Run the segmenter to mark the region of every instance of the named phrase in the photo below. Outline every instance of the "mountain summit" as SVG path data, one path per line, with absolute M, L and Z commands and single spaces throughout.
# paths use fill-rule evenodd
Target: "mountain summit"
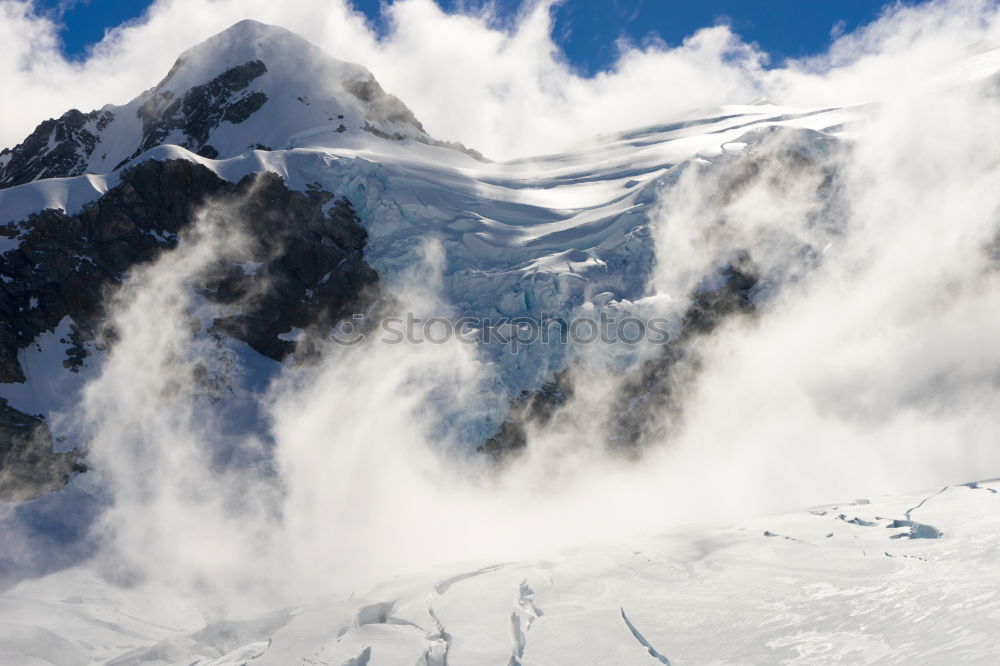
M 360 133 L 393 141 L 413 140 L 465 150 L 462 146 L 439 141 L 429 136 L 412 112 L 396 96 L 386 93 L 366 67 L 338 60 L 287 29 L 246 19 L 181 54 L 162 82 L 123 106 L 109 105 L 86 114 L 75 109 L 40 124 L 21 144 L 0 153 L 0 187 L 9 187 L 41 179 L 112 171 L 139 157 L 143 152 L 162 144 L 175 144 L 209 159 L 224 159 L 252 150 L 278 150 L 320 144 L 325 147 L 357 146 Z

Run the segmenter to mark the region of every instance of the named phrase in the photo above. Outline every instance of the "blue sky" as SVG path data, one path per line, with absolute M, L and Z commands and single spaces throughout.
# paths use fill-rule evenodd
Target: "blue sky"
M 772 56 L 772 64 L 779 64 L 785 58 L 824 52 L 829 44 L 834 26 L 849 31 L 874 19 L 885 3 L 881 0 L 566 0 L 556 10 L 555 37 L 572 63 L 583 72 L 592 73 L 609 65 L 616 58 L 615 42 L 622 34 L 640 43 L 653 33 L 674 45 L 696 29 L 724 22 L 747 41 L 755 41 Z M 64 45 L 68 56 L 80 56 L 88 45 L 100 40 L 105 29 L 137 17 L 149 3 L 142 0 L 76 0 L 62 15 Z M 354 4 L 382 28 L 379 0 L 357 0 Z M 497 0 L 501 18 L 513 16 L 520 5 L 520 0 Z M 479 0 L 437 0 L 448 10 L 476 4 Z M 40 5 L 51 8 L 59 6 L 61 0 L 40 0 Z

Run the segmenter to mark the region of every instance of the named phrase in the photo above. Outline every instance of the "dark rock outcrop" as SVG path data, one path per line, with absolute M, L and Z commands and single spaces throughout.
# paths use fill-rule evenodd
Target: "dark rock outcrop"
M 78 451 L 53 453 L 51 433 L 45 423 L 40 419 L 11 408 L 6 399 L 0 398 L 0 502 L 18 502 L 32 499 L 44 493 L 62 488 L 74 473 L 85 471 L 85 467 L 78 459 Z
M 513 401 L 507 416 L 495 434 L 479 447 L 478 451 L 499 459 L 523 449 L 527 444 L 527 434 L 526 429 L 529 425 L 541 427 L 549 424 L 556 411 L 573 397 L 573 385 L 567 369 L 556 374 L 552 382 L 547 382 L 534 391 L 523 390 Z
M 296 343 L 279 337 L 293 328 L 330 330 L 340 319 L 365 310 L 376 297 L 378 276 L 363 260 L 363 250 L 367 235 L 350 203 L 344 199 L 336 200 L 326 213 L 323 208 L 333 196 L 314 188 L 306 195 L 288 190 L 280 177 L 270 172 L 245 178 L 228 197 L 231 208 L 251 243 L 246 259 L 259 267 L 249 274 L 240 266 L 222 261 L 200 281 L 199 291 L 211 300 L 228 304 L 238 303 L 240 313 L 215 320 L 212 331 L 242 340 L 258 352 L 275 360 L 281 360 L 296 348 Z
M 268 71 L 265 64 L 258 59 L 230 68 L 207 83 L 193 87 L 180 96 L 163 88 L 182 63 L 180 59 L 163 82 L 162 81 L 136 113 L 142 122 L 142 140 L 136 150 L 126 161 L 133 159 L 143 152 L 163 143 L 172 132 L 179 131 L 187 138 L 180 144 L 204 157 L 215 158 L 219 153 L 207 143 L 211 131 L 224 120 L 237 125 L 247 119 L 267 102 L 267 95 L 258 91 L 244 93 L 250 83 Z
M 73 216 L 58 210 L 45 210 L 30 216 L 27 220 L 5 226 L 6 235 L 18 237 L 20 245 L 0 256 L 0 383 L 25 381 L 16 354 L 43 332 L 53 330 L 65 316 L 71 317 L 81 339 L 92 338 L 101 314 L 104 288 L 119 282 L 133 265 L 152 260 L 161 250 L 175 246 L 177 233 L 191 222 L 194 209 L 208 197 L 230 186 L 205 167 L 180 160 L 167 162 L 148 161 L 123 173 L 120 184 Z
M 57 119 L 50 119 L 43 122 L 21 143 L 13 148 L 0 151 L 0 188 L 7 188 L 43 178 L 74 176 L 85 172 L 90 158 L 99 142 L 99 134 L 114 117 L 110 111 L 99 110 L 84 114 L 74 108 Z
M 758 271 L 746 253 L 740 253 L 720 270 L 711 287 L 696 291 L 692 296 L 691 303 L 684 315 L 678 335 L 665 345 L 659 355 L 644 362 L 637 373 L 626 381 L 612 407 L 611 442 L 632 449 L 655 437 L 667 435 L 680 426 L 684 393 L 689 391 L 699 372 L 702 361 L 696 347 L 697 339 L 710 335 L 725 321 L 738 317 L 752 315 L 756 310 L 749 295 L 758 282 Z
M 252 82 L 268 71 L 261 60 L 250 61 L 230 68 L 206 83 L 192 87 L 180 96 L 165 87 L 183 62 L 179 59 L 165 79 L 155 88 L 136 112 L 142 123 L 142 132 L 133 153 L 114 167 L 119 168 L 146 151 L 165 142 L 172 133 L 179 132 L 184 138 L 179 144 L 202 156 L 214 158 L 220 153 L 208 143 L 210 132 L 224 122 L 239 124 L 259 110 L 268 100 L 267 95 L 259 91 L 246 91 Z M 24 141 L 13 148 L 0 151 L 0 188 L 7 188 L 45 178 L 68 177 L 86 173 L 92 157 L 99 148 L 103 131 L 116 118 L 110 110 L 97 110 L 85 114 L 73 108 L 59 118 L 44 121 Z

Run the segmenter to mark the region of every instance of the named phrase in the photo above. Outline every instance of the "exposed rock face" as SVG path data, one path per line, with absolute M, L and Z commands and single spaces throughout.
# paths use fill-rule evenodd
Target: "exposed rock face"
M 163 90 L 164 84 L 172 78 L 170 73 L 137 112 L 142 121 L 142 140 L 138 148 L 128 159 L 133 159 L 143 152 L 164 142 L 174 132 L 181 132 L 186 138 L 177 143 L 205 157 L 214 158 L 219 153 L 207 143 L 211 131 L 223 121 L 239 124 L 267 103 L 267 95 L 259 91 L 244 93 L 251 82 L 268 71 L 265 64 L 257 59 L 229 69 L 205 84 L 192 87 L 180 98 L 168 90 Z M 171 73 L 182 65 L 184 61 L 178 60 Z
M 269 101 L 267 95 L 259 91 L 247 91 L 248 86 L 268 70 L 262 61 L 255 60 L 230 68 L 206 83 L 192 87 L 180 96 L 164 88 L 173 74 L 184 62 L 179 59 L 168 75 L 152 92 L 136 112 L 142 124 L 141 136 L 133 153 L 114 167 L 120 167 L 149 149 L 166 142 L 176 143 L 205 157 L 214 158 L 219 154 L 208 142 L 210 133 L 223 121 L 239 125 Z M 20 145 L 0 152 L 0 188 L 11 187 L 44 178 L 76 176 L 87 172 L 91 156 L 100 151 L 102 131 L 116 118 L 110 110 L 99 110 L 84 114 L 74 108 L 59 118 L 44 121 Z
M 85 114 L 73 108 L 59 118 L 44 121 L 20 144 L 13 148 L 0 151 L 0 188 L 10 187 L 42 178 L 73 176 L 84 173 L 91 155 L 99 142 L 99 134 L 114 117 L 110 111 L 100 110 Z
M 242 339 L 269 358 L 282 359 L 293 345 L 276 337 L 291 329 L 334 320 L 358 307 L 362 294 L 377 285 L 377 274 L 363 261 L 362 250 L 367 236 L 349 203 L 338 200 L 326 214 L 323 209 L 333 195 L 315 190 L 307 195 L 289 190 L 278 176 L 270 172 L 248 176 L 236 186 L 226 182 L 205 167 L 183 160 L 145 162 L 123 173 L 121 184 L 74 216 L 48 209 L 1 230 L 22 240 L 19 247 L 0 256 L 0 382 L 25 381 L 17 359 L 17 351 L 68 316 L 90 335 L 101 313 L 103 289 L 120 281 L 132 265 L 152 260 L 160 250 L 175 247 L 177 234 L 192 222 L 194 210 L 210 196 L 232 206 L 234 215 L 244 221 L 246 234 L 256 243 L 251 253 L 262 268 L 249 276 L 238 266 L 223 266 L 215 277 L 205 277 L 204 293 L 221 302 L 234 302 L 253 293 L 241 314 L 217 323 L 219 330 Z
M 245 178 L 228 197 L 252 244 L 249 253 L 250 262 L 260 266 L 250 274 L 239 265 L 221 263 L 201 281 L 201 293 L 217 303 L 238 304 L 241 313 L 216 320 L 211 330 L 242 340 L 258 352 L 279 361 L 295 349 L 297 343 L 278 337 L 294 328 L 330 328 L 342 318 L 363 311 L 377 296 L 378 275 L 363 260 L 363 250 L 367 235 L 349 202 L 338 199 L 325 214 L 323 208 L 333 197 L 328 193 L 313 189 L 306 195 L 290 191 L 276 174 L 266 173 Z
M 0 398 L 0 501 L 7 502 L 26 501 L 46 492 L 59 489 L 68 481 L 72 474 L 87 469 L 78 460 L 78 452 L 53 453 L 51 434 L 42 420 L 9 407 L 7 400 Z
M 527 444 L 527 434 L 526 429 L 527 425 L 544 426 L 550 422 L 556 411 L 573 396 L 573 386 L 567 369 L 556 374 L 552 382 L 547 382 L 534 391 L 522 391 L 512 402 L 508 415 L 495 434 L 479 447 L 478 451 L 499 459 L 524 448 Z
M 723 322 L 737 317 L 752 315 L 756 310 L 749 295 L 758 282 L 758 271 L 747 254 L 740 254 L 720 271 L 718 286 L 693 293 L 691 304 L 685 313 L 679 334 L 666 345 L 658 356 L 643 363 L 637 374 L 626 380 L 612 408 L 611 442 L 632 449 L 654 438 L 667 435 L 680 426 L 683 396 L 697 377 L 701 364 L 701 359 L 695 347 L 697 340 L 714 332 Z
M 17 352 L 44 331 L 53 330 L 63 318 L 69 316 L 78 328 L 92 335 L 101 310 L 103 289 L 120 281 L 128 269 L 139 262 L 151 261 L 160 250 L 176 245 L 176 233 L 191 222 L 193 209 L 210 195 L 220 192 L 228 185 L 205 167 L 182 161 L 157 162 L 149 161 L 123 173 L 121 183 L 76 215 L 69 216 L 59 210 L 44 210 L 21 222 L 5 225 L 4 234 L 20 239 L 20 246 L 0 256 L 0 382 L 22 382 L 24 377 L 17 360 Z
M 279 360 L 295 349 L 295 343 L 278 337 L 294 328 L 333 325 L 342 315 L 360 311 L 377 294 L 378 276 L 362 259 L 366 235 L 349 203 L 340 199 L 326 209 L 334 195 L 315 189 L 305 194 L 288 189 L 280 177 L 272 173 L 252 174 L 233 185 L 203 166 L 182 159 L 164 162 L 147 161 L 122 173 L 121 183 L 74 216 L 50 209 L 1 228 L 0 233 L 20 239 L 20 246 L 0 256 L 0 382 L 25 382 L 17 354 L 42 332 L 52 330 L 67 316 L 73 321 L 72 347 L 64 365 L 72 371 L 86 354 L 84 342 L 96 339 L 102 323 L 105 291 L 120 282 L 134 265 L 153 260 L 162 251 L 176 247 L 178 234 L 193 223 L 198 207 L 209 200 L 228 209 L 250 240 L 247 259 L 258 267 L 250 274 L 242 266 L 221 262 L 201 278 L 199 288 L 210 300 L 230 304 L 237 314 L 216 321 L 211 332 L 239 338 L 264 355 Z M 3 405 L 9 422 L 3 452 L 20 487 L 32 476 L 31 465 L 38 467 L 39 493 L 73 467 L 75 456 L 51 458 L 51 437 L 42 422 Z

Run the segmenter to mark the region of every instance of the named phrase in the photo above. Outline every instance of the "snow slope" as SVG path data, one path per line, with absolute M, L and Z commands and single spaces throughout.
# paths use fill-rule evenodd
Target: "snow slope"
M 730 524 L 702 525 L 642 536 L 621 545 L 593 544 L 534 560 L 451 563 L 296 607 L 239 619 L 219 619 L 207 608 L 157 586 L 119 587 L 82 566 L 21 584 L 0 595 L 0 662 L 12 666 L 90 664 L 258 665 L 321 664 L 585 665 L 698 664 L 994 664 L 1000 657 L 995 631 L 1000 624 L 1000 597 L 995 567 L 988 566 L 1000 545 L 995 516 L 1000 508 L 1000 482 L 993 480 L 911 495 L 864 499 Z

